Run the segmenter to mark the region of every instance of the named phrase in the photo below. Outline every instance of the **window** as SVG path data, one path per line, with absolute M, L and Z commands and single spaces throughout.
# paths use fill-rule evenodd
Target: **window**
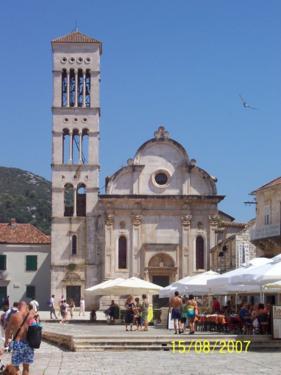
M 6 270 L 6 255 L 0 255 L 0 271 Z
M 88 70 L 86 71 L 85 84 L 85 103 L 86 107 L 90 107 L 90 96 L 91 82 L 91 78 L 90 71 Z
M 62 74 L 62 97 L 61 99 L 62 103 L 62 107 L 66 107 L 68 105 L 67 96 L 67 85 L 68 87 L 67 78 L 67 74 L 66 69 L 63 69 Z
M 165 185 L 167 183 L 168 179 L 167 175 L 164 173 L 162 172 L 155 175 L 155 180 L 158 185 Z
M 74 212 L 74 190 L 73 185 L 69 184 L 67 184 L 65 185 L 64 194 L 64 216 L 69 217 L 73 216 Z
M 264 205 L 264 223 L 265 225 L 269 225 L 271 220 L 270 219 L 270 205 L 266 205 L 265 207 Z
M 77 255 L 77 237 L 78 236 L 74 235 L 73 234 L 71 243 L 72 249 L 72 255 Z
M 27 285 L 26 288 L 26 297 L 31 299 L 35 299 L 35 294 L 36 296 L 35 290 L 35 286 L 31 285 Z
M 62 158 L 63 164 L 69 163 L 71 159 L 72 161 L 72 155 L 70 155 L 70 142 L 72 142 L 72 140 L 68 129 L 63 129 L 63 133 L 62 137 L 63 147 Z
M 86 188 L 85 184 L 79 184 L 77 187 L 77 216 L 86 216 Z
M 161 188 L 166 188 L 168 184 L 170 181 L 171 176 L 169 172 L 165 170 L 156 170 L 152 175 L 152 182 L 156 187 Z
M 127 267 L 127 240 L 125 236 L 121 236 L 119 237 L 118 246 L 118 268 L 121 269 L 126 269 Z
M 200 236 L 199 235 L 196 239 L 196 269 L 204 269 L 204 239 Z
M 37 269 L 37 256 L 35 255 L 36 256 L 31 255 L 27 255 L 26 258 L 26 271 L 36 271 Z
M 74 69 L 70 69 L 69 84 L 69 104 L 72 108 L 73 107 L 75 106 L 76 90 L 75 73 Z

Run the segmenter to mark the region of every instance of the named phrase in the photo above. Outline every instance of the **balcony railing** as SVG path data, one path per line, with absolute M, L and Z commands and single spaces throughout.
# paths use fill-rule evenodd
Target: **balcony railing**
M 264 225 L 258 228 L 252 229 L 250 233 L 251 240 L 253 240 L 264 239 L 273 237 L 280 236 L 280 224 L 273 224 L 271 225 Z

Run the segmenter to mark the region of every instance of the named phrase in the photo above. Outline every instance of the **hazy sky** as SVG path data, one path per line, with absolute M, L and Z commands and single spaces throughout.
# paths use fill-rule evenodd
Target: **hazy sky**
M 52 89 L 50 40 L 74 30 L 76 21 L 81 31 L 103 42 L 101 94 L 101 174 L 100 187 L 104 187 L 104 177 L 113 173 L 131 157 L 142 143 L 153 136 L 153 131 L 163 123 L 172 137 L 183 144 L 191 158 L 195 158 L 199 166 L 218 178 L 218 193 L 227 196 L 219 207 L 243 222 L 254 216 L 254 207 L 246 207 L 242 202 L 249 199 L 248 193 L 272 179 L 280 175 L 281 109 L 280 102 L 281 80 L 281 1 L 267 0 L 204 0 L 143 1 L 49 0 L 15 0 L 11 2 L 1 2 L 0 17 L 1 127 L 0 164 L 29 170 L 50 179 L 51 145 L 51 113 Z M 240 103 L 239 94 L 259 110 L 244 109 Z

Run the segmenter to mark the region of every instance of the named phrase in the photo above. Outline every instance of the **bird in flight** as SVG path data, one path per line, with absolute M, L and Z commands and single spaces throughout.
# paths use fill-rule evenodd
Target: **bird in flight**
M 238 96 L 240 97 L 243 107 L 246 109 L 250 109 L 257 110 L 257 108 L 252 106 L 247 103 L 241 95 Z

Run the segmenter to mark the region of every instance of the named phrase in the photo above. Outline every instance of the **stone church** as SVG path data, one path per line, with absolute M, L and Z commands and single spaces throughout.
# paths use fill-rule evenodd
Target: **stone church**
M 164 286 L 182 277 L 211 269 L 209 251 L 216 243 L 216 234 L 219 223 L 226 222 L 231 223 L 234 219 L 230 216 L 218 210 L 218 203 L 225 197 L 217 194 L 216 179 L 196 164 L 196 160 L 190 158 L 184 147 L 170 136 L 162 125 L 154 132 L 154 136 L 139 147 L 134 157 L 128 160 L 127 165 L 106 178 L 106 190 L 104 195 L 99 193 L 99 182 L 100 84 L 100 57 L 102 53 L 102 46 L 101 42 L 76 31 L 52 41 L 53 63 L 53 104 L 52 108 L 53 120 L 52 143 L 52 223 L 51 290 L 58 297 L 62 295 L 73 298 L 78 303 L 86 288 L 111 278 L 136 276 Z

